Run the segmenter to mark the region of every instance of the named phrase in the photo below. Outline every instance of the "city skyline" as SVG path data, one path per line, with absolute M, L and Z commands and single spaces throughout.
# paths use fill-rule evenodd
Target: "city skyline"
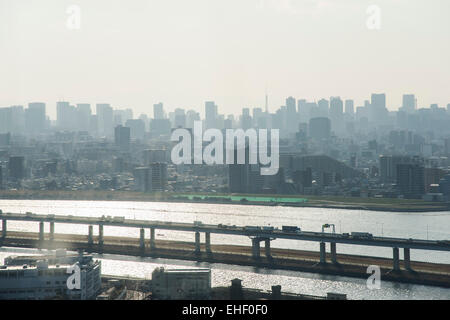
M 133 106 L 125 105 L 117 105 L 106 100 L 95 102 L 65 99 L 58 100 L 50 103 L 46 101 L 31 100 L 16 104 L 0 105 L 0 108 L 5 108 L 21 106 L 25 109 L 36 104 L 44 104 L 46 116 L 52 121 L 57 121 L 57 107 L 59 103 L 67 103 L 74 106 L 82 105 L 90 107 L 92 114 L 96 114 L 97 105 L 107 105 L 111 107 L 115 110 L 131 110 L 135 119 L 142 115 L 148 116 L 150 118 L 155 117 L 154 110 L 154 106 L 162 103 L 165 112 L 170 113 L 174 112 L 178 109 L 198 112 L 201 117 L 206 119 L 205 108 L 205 103 L 214 102 L 219 113 L 225 115 L 231 115 L 239 117 L 245 108 L 251 110 L 261 108 L 265 113 L 267 105 L 269 113 L 274 113 L 279 109 L 287 104 L 287 99 L 294 98 L 297 112 L 298 103 L 303 100 L 308 103 L 313 103 L 320 108 L 320 102 L 325 100 L 329 103 L 334 98 L 340 98 L 343 102 L 352 101 L 352 105 L 353 113 L 356 113 L 358 107 L 367 107 L 366 103 L 370 101 L 372 95 L 384 95 L 386 109 L 390 112 L 399 112 L 405 103 L 405 97 L 410 97 L 414 100 L 415 106 L 414 110 L 425 109 L 436 107 L 448 109 L 450 104 L 450 98 L 444 104 L 433 103 L 426 105 L 420 104 L 420 99 L 412 92 L 402 94 L 401 103 L 393 109 L 389 102 L 390 100 L 385 92 L 379 93 L 372 93 L 365 99 L 359 102 L 351 97 L 345 97 L 337 95 L 326 97 L 316 97 L 312 99 L 307 99 L 303 97 L 297 97 L 294 95 L 287 96 L 281 99 L 279 104 L 270 104 L 270 96 L 266 94 L 261 100 L 265 100 L 260 104 L 252 106 L 242 106 L 238 107 L 232 112 L 227 112 L 220 104 L 217 100 L 204 100 L 195 106 L 173 105 L 167 105 L 163 100 L 156 100 L 148 104 L 147 109 L 142 112 L 136 112 Z M 348 113 L 343 108 L 342 113 Z
M 421 107 L 435 103 L 445 106 L 448 102 L 450 63 L 450 22 L 445 15 L 450 5 L 447 1 L 426 2 L 418 1 L 326 1 L 229 1 L 220 3 L 216 1 L 135 1 L 131 4 L 118 1 L 62 1 L 45 7 L 45 1 L 25 3 L 0 0 L 0 45 L 5 65 L 2 69 L 0 106 L 16 105 L 28 101 L 45 101 L 51 106 L 62 100 L 98 103 L 105 101 L 121 108 L 132 108 L 135 113 L 145 113 L 153 103 L 163 100 L 168 108 L 200 108 L 205 100 L 214 100 L 225 113 L 237 114 L 242 107 L 264 107 L 267 89 L 271 108 L 278 108 L 289 95 L 310 99 L 340 95 L 343 99 L 350 97 L 359 105 L 372 92 L 385 92 L 389 98 L 388 107 L 393 111 L 401 105 L 402 94 L 415 92 Z M 377 5 L 381 11 L 380 30 L 369 30 L 366 25 L 369 5 Z M 80 29 L 72 30 L 66 26 L 70 4 L 80 8 Z M 55 118 L 56 110 L 49 108 L 50 117 Z

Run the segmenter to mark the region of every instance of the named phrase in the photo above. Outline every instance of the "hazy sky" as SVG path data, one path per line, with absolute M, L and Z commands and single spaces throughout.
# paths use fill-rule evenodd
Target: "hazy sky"
M 48 113 L 55 118 L 56 101 L 64 99 L 74 103 L 88 102 L 92 104 L 107 102 L 118 108 L 133 108 L 136 117 L 142 112 L 152 116 L 152 104 L 163 101 L 167 112 L 179 107 L 193 108 L 203 113 L 205 100 L 215 100 L 221 113 L 239 113 L 242 107 L 263 107 L 266 87 L 268 91 L 271 111 L 279 107 L 288 95 L 313 100 L 338 95 L 344 99 L 353 98 L 357 107 L 373 93 L 386 92 L 389 109 L 395 110 L 400 106 L 402 93 L 415 93 L 420 107 L 436 103 L 444 107 L 450 100 L 450 1 L 442 0 L 177 0 L 0 0 L 0 107 L 38 101 L 47 102 Z M 369 16 L 366 11 L 369 5 L 377 5 L 381 10 L 380 30 L 369 30 L 365 24 Z M 66 11 L 70 5 L 78 5 L 81 10 L 80 29 L 71 30 L 66 25 L 69 15 Z

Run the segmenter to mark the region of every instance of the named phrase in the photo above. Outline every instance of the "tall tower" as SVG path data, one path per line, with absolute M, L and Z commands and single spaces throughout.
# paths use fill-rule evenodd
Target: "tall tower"
M 265 98 L 265 111 L 267 115 L 269 113 L 268 108 L 268 96 L 267 89 L 266 87 Z

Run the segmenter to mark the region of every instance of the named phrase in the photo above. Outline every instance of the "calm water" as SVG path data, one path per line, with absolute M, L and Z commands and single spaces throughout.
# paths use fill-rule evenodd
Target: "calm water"
M 320 231 L 323 223 L 335 224 L 337 232 L 365 231 L 377 235 L 410 238 L 435 239 L 450 239 L 450 212 L 428 213 L 399 213 L 356 210 L 251 206 L 230 205 L 135 202 L 14 200 L 0 200 L 0 208 L 5 212 L 30 212 L 42 214 L 60 214 L 84 216 L 122 216 L 130 218 L 166 221 L 189 222 L 196 220 L 211 224 L 268 225 L 280 227 L 284 225 L 296 225 L 307 231 Z M 283 291 L 319 295 L 324 295 L 329 291 L 345 293 L 352 299 L 450 299 L 450 290 L 441 288 L 383 282 L 381 290 L 368 290 L 363 279 L 319 275 L 297 272 L 268 270 L 217 264 L 213 265 L 182 261 L 111 256 L 102 256 L 103 274 L 126 275 L 150 278 L 154 268 L 161 266 L 173 268 L 199 266 L 212 268 L 212 286 L 229 285 L 231 279 L 237 277 L 243 280 L 244 286 L 269 290 L 271 285 L 280 284 Z M 338 253 L 347 253 L 391 257 L 393 251 L 389 248 L 384 248 L 337 245 Z M 410 257 L 414 260 L 446 263 L 450 264 L 450 253 L 434 252 L 412 250 Z M 302 249 L 318 251 L 318 243 L 302 241 L 276 240 L 272 242 L 272 247 Z M 162 239 L 193 241 L 195 236 L 191 233 L 161 230 L 157 230 L 156 237 Z M 220 235 L 211 235 L 211 242 L 250 245 L 250 239 L 243 237 Z M 87 234 L 87 226 L 55 224 L 55 233 L 66 233 Z M 104 231 L 105 235 L 139 236 L 139 230 L 116 227 L 105 227 Z M 8 229 L 20 231 L 38 231 L 38 223 L 8 222 Z M 2 248 L 0 252 L 0 260 L 9 255 L 19 253 L 37 253 L 37 250 L 26 250 Z M 50 227 L 46 224 L 46 232 Z

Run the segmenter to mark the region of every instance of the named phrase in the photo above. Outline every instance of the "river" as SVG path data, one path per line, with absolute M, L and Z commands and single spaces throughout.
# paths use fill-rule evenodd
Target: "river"
M 217 224 L 270 226 L 295 225 L 306 231 L 321 231 L 321 226 L 326 223 L 335 225 L 336 232 L 369 232 L 376 236 L 384 236 L 440 240 L 450 239 L 450 212 L 404 213 L 335 209 L 283 207 L 219 204 L 171 203 L 161 202 L 89 201 L 5 200 L 0 200 L 0 209 L 4 212 L 50 214 L 81 216 L 123 216 L 130 219 L 138 219 L 181 222 L 201 221 L 204 223 Z M 107 274 L 151 278 L 151 272 L 158 266 L 169 268 L 192 267 L 212 267 L 212 286 L 228 286 L 233 278 L 241 278 L 245 287 L 270 290 L 271 285 L 281 285 L 283 291 L 316 295 L 324 295 L 328 292 L 346 293 L 349 299 L 450 299 L 450 290 L 442 288 L 407 284 L 401 284 L 383 281 L 380 290 L 369 290 L 366 286 L 366 280 L 298 272 L 257 269 L 250 267 L 234 266 L 159 259 L 111 256 L 102 256 L 102 273 Z M 337 253 L 344 253 L 388 257 L 392 257 L 392 249 L 386 248 L 343 245 L 337 244 Z M 450 264 L 450 252 L 411 250 L 411 260 L 445 263 Z M 319 251 L 319 245 L 315 242 L 285 240 L 279 239 L 272 242 L 272 247 Z M 194 233 L 160 230 L 156 230 L 156 239 L 194 241 Z M 213 234 L 211 238 L 211 243 L 218 243 L 250 245 L 250 240 L 244 237 Z M 87 234 L 87 226 L 64 224 L 55 224 L 55 233 Z M 103 234 L 139 237 L 139 229 L 132 229 L 117 227 L 105 227 Z M 8 230 L 38 232 L 38 224 L 31 222 L 8 222 Z M 18 254 L 36 254 L 38 250 L 0 248 L 0 260 L 9 255 Z M 46 233 L 50 229 L 46 223 Z

